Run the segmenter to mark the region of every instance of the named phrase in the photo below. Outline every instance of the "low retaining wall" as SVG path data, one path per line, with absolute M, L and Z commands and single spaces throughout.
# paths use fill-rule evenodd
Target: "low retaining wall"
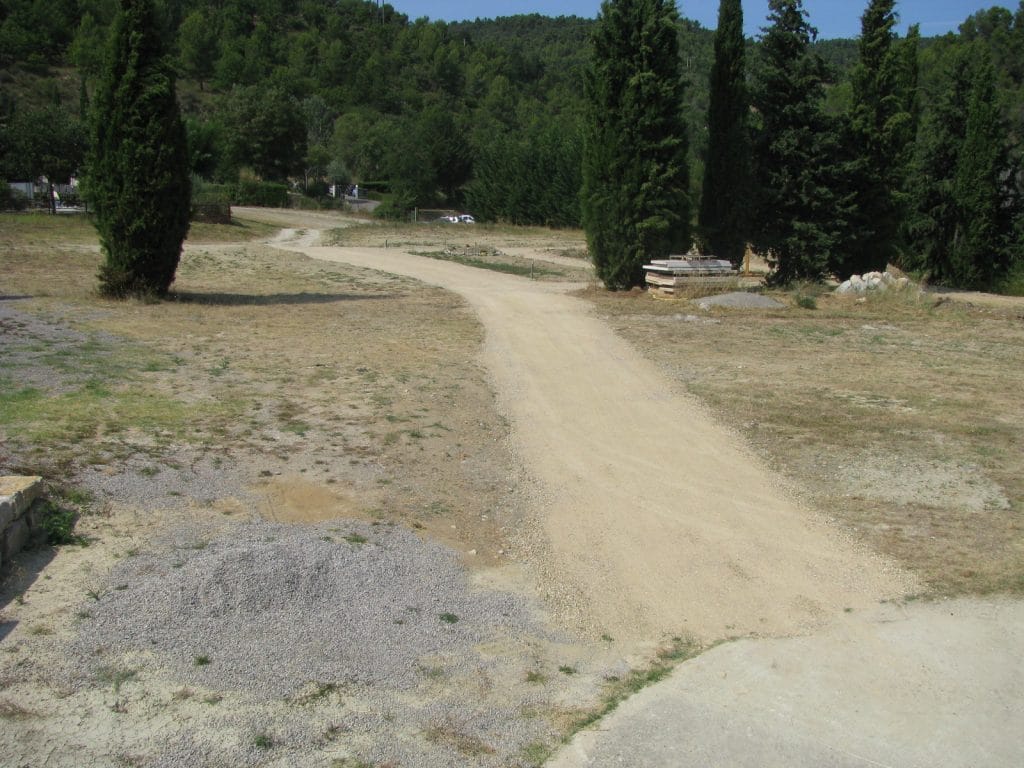
M 27 547 L 39 544 L 47 539 L 41 525 L 44 510 L 42 477 L 0 476 L 0 572 L 4 569 L 15 555 Z

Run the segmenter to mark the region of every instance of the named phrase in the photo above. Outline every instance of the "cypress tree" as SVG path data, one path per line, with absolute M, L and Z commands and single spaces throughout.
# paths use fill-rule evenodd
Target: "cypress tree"
M 1005 196 L 1002 180 L 1008 169 L 1003 145 L 1004 135 L 1000 121 L 999 109 L 995 102 L 995 71 L 990 56 L 982 49 L 977 49 L 963 143 L 956 163 L 952 191 L 959 222 L 952 243 L 949 278 L 959 287 L 989 288 L 1008 266 L 1006 241 L 1012 227 L 1003 204 Z
M 745 46 L 741 0 L 721 0 L 714 43 L 714 63 L 711 71 L 708 115 L 707 120 L 708 144 L 699 217 L 699 229 L 712 253 L 739 266 L 745 251 L 749 206 L 747 193 L 750 183 L 750 141 L 748 124 L 749 102 L 745 81 Z
M 942 85 L 921 125 L 911 175 L 912 205 L 908 228 L 911 243 L 903 262 L 905 268 L 925 273 L 937 283 L 949 282 L 953 277 L 951 252 L 958 225 L 958 215 L 952 191 L 960 150 L 965 137 L 965 120 L 970 97 L 971 82 L 968 58 L 960 46 L 952 50 L 943 62 Z
M 597 275 L 609 290 L 626 289 L 643 284 L 643 263 L 689 245 L 690 209 L 688 187 L 687 136 L 681 112 L 684 93 L 678 45 L 678 14 L 674 3 L 667 0 L 605 0 L 593 35 L 593 60 L 585 84 L 587 104 L 583 168 L 582 218 Z
M 827 70 L 823 61 L 810 49 L 817 32 L 808 22 L 800 0 L 770 0 L 769 26 L 762 38 L 762 52 L 754 81 L 752 98 L 758 117 L 753 143 L 758 200 L 753 236 L 756 247 L 765 254 L 773 268 L 771 282 L 783 285 L 798 279 L 819 280 L 827 274 L 839 235 L 850 216 L 849 203 L 839 192 L 841 174 L 837 162 L 838 145 L 837 130 L 823 112 L 822 103 Z
M 174 279 L 184 239 L 189 228 L 190 182 L 186 137 L 175 95 L 174 71 L 163 43 L 151 0 L 120 0 L 120 9 L 114 23 L 104 77 L 96 93 L 93 117 L 94 143 L 87 169 L 87 192 L 95 210 L 95 221 L 105 258 L 99 274 L 100 291 L 108 296 L 165 295 Z
M 842 275 L 885 269 L 887 263 L 898 261 L 900 229 L 905 213 L 906 151 L 914 139 L 916 91 L 916 46 L 900 44 L 893 30 L 896 20 L 894 0 L 871 0 L 862 17 L 862 32 L 859 42 L 859 59 L 852 73 L 853 105 L 849 118 L 849 150 L 851 154 L 846 174 L 856 206 L 857 214 L 841 245 L 834 269 Z

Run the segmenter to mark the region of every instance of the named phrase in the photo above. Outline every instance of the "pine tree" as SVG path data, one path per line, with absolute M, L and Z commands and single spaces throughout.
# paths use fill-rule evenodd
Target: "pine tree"
M 189 227 L 190 195 L 189 163 L 185 131 L 176 101 L 174 71 L 167 56 L 151 0 L 120 0 L 120 11 L 115 19 L 104 77 L 96 93 L 93 120 L 94 142 L 87 168 L 86 191 L 92 203 L 105 260 L 99 274 L 101 292 L 108 296 L 165 295 L 174 279 L 184 239 Z
M 898 260 L 901 225 L 905 215 L 905 190 L 908 146 L 914 141 L 916 90 L 916 46 L 902 44 L 893 31 L 896 20 L 894 0 L 871 0 L 862 17 L 862 32 L 859 42 L 859 60 L 852 71 L 853 105 L 849 119 L 847 181 L 852 191 L 857 214 L 843 240 L 833 268 L 842 275 L 885 269 L 887 264 Z
M 712 253 L 738 266 L 744 256 L 749 214 L 748 192 L 750 184 L 750 141 L 748 125 L 749 103 L 745 81 L 745 46 L 741 0 L 721 0 L 714 46 L 715 56 L 710 79 L 710 91 L 707 123 L 708 143 L 699 218 L 699 229 Z
M 583 166 L 582 218 L 597 275 L 609 290 L 626 289 L 643 284 L 643 263 L 655 258 L 664 258 L 675 248 L 688 247 L 690 216 L 686 129 L 681 114 L 684 92 L 678 45 L 678 15 L 674 3 L 663 0 L 605 0 L 593 36 L 593 61 L 585 84 L 588 107 Z
M 823 61 L 810 49 L 817 32 L 808 22 L 800 0 L 769 0 L 770 24 L 762 39 L 762 53 L 754 80 L 752 98 L 758 117 L 753 143 L 758 199 L 752 237 L 757 248 L 766 255 L 773 269 L 771 281 L 779 285 L 802 279 L 819 280 L 827 274 L 839 235 L 851 215 L 848 201 L 838 192 L 841 173 L 837 164 L 838 144 L 837 129 L 823 113 L 822 102 L 827 71 Z

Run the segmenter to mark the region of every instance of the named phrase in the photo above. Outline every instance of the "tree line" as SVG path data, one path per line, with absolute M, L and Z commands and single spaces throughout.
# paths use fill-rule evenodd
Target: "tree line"
M 818 41 L 799 3 L 775 3 L 762 36 L 749 41 L 726 13 L 716 34 L 676 14 L 665 17 L 660 39 L 672 46 L 673 82 L 665 87 L 676 108 L 669 136 L 644 141 L 668 143 L 648 159 L 669 164 L 674 202 L 636 254 L 685 247 L 690 238 L 731 259 L 748 240 L 773 255 L 780 281 L 864 269 L 884 257 L 947 282 L 977 285 L 1001 281 L 1014 263 L 1012 242 L 991 270 L 966 268 L 981 232 L 1020 232 L 1006 189 L 1017 187 L 1024 111 L 1024 2 L 1015 14 L 999 7 L 973 15 L 953 34 L 934 39 L 897 38 L 885 24 L 873 48 L 859 41 Z M 467 208 L 482 219 L 576 227 L 585 219 L 585 148 L 594 138 L 588 122 L 599 63 L 592 55 L 611 6 L 632 6 L 631 2 L 606 3 L 598 20 L 533 15 L 454 24 L 407 18 L 386 4 L 353 0 L 154 0 L 156 31 L 172 57 L 186 129 L 189 168 L 196 181 L 231 185 L 242 179 L 287 183 L 322 200 L 329 185 L 353 182 L 381 192 L 393 216 L 417 206 Z M 74 172 L 57 161 L 83 156 L 89 135 L 82 122 L 100 91 L 108 35 L 120 0 L 3 0 L 0 9 L 0 172 L 6 178 L 42 175 L 59 182 Z M 891 78 L 899 58 L 916 71 L 904 71 L 907 120 L 887 126 L 884 141 L 864 131 L 894 105 L 890 97 L 870 115 L 859 107 L 873 88 L 871 77 Z M 722 51 L 729 23 L 746 111 L 740 114 L 714 94 L 729 75 Z M 948 114 L 967 116 L 985 60 L 990 62 L 995 113 L 985 117 L 979 104 L 969 142 L 966 120 L 949 121 Z M 773 77 L 799 86 L 804 94 L 791 106 L 762 100 Z M 978 146 L 968 154 L 978 160 L 970 171 L 961 146 L 975 147 L 986 132 L 1000 134 L 1001 154 L 993 160 Z M 796 177 L 782 158 L 767 162 L 788 140 L 807 155 Z M 987 199 L 969 179 L 995 172 L 1002 188 Z M 749 213 L 802 204 L 771 224 L 763 215 L 751 223 Z M 795 45 L 800 54 L 788 62 L 771 52 Z M 49 157 L 27 144 L 46 134 Z M 790 125 L 777 122 L 802 109 L 807 120 Z M 749 196 L 729 201 L 741 189 L 759 190 L 756 207 Z M 746 220 L 729 222 L 728 205 L 746 212 Z M 896 165 L 888 161 L 894 143 L 903 147 Z M 797 8 L 788 26 L 775 17 Z M 736 130 L 750 138 L 737 144 Z
M 768 22 L 754 52 L 744 39 L 741 0 L 720 0 L 707 114 L 708 139 L 699 205 L 687 192 L 691 183 L 685 161 L 687 134 L 680 115 L 683 97 L 677 38 L 665 32 L 678 24 L 675 3 L 665 0 L 606 0 L 594 36 L 594 63 L 587 81 L 587 130 L 584 151 L 583 219 L 598 276 L 614 290 L 643 284 L 643 264 L 696 240 L 703 250 L 739 263 L 748 243 L 768 258 L 775 284 L 885 270 L 891 263 L 950 286 L 1024 292 L 1024 174 L 1021 170 L 1021 60 L 1024 53 L 1024 1 L 1015 15 L 1000 7 L 971 16 L 956 35 L 923 48 L 916 25 L 901 39 L 896 33 L 896 0 L 870 0 L 864 10 L 856 57 L 843 85 L 814 45 L 817 34 L 800 0 L 770 0 Z M 926 88 L 921 83 L 923 51 L 932 57 Z M 688 213 L 697 209 L 696 228 Z

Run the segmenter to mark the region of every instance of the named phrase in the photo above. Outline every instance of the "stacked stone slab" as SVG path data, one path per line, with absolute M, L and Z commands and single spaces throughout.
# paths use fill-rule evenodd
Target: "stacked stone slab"
M 45 541 L 45 532 L 42 528 L 42 519 L 44 514 L 42 477 L 0 476 L 0 570 L 7 566 L 15 555 L 27 547 L 40 544 Z

